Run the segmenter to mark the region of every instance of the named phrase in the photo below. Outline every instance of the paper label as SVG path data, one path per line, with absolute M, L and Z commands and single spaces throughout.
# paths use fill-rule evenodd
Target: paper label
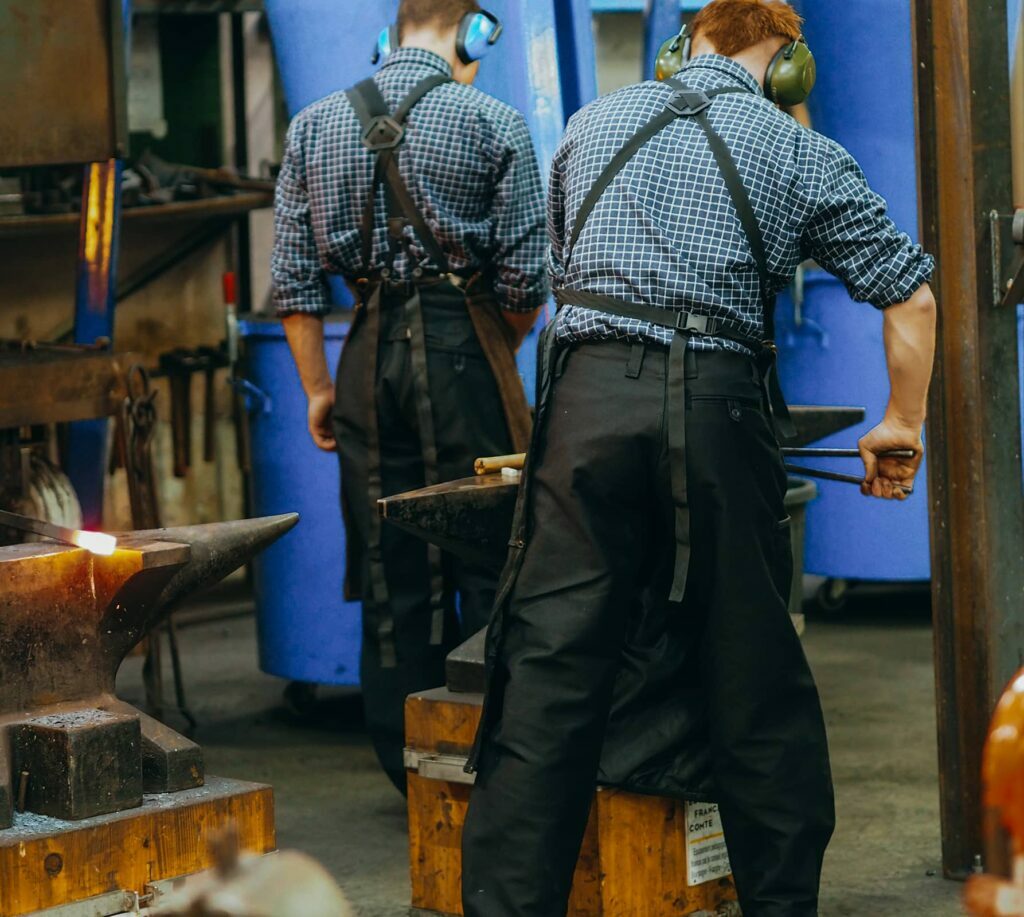
M 686 803 L 686 839 L 688 886 L 695 886 L 729 876 L 731 868 L 718 806 L 707 803 Z

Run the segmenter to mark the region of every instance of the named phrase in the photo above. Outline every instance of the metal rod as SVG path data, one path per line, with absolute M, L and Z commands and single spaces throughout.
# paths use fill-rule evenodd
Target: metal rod
M 808 447 L 782 447 L 783 455 L 792 457 L 849 458 L 860 458 L 860 451 L 855 449 Z M 918 453 L 914 450 L 908 449 L 904 450 L 894 450 L 878 454 L 877 458 L 893 458 L 914 459 Z
M 792 465 L 787 463 L 785 467 L 789 473 L 860 486 L 864 481 L 863 477 L 835 472 Z M 898 485 L 894 485 L 909 497 L 913 492 L 913 488 L 908 488 Z
M 0 524 L 15 530 L 48 538 L 73 546 L 86 548 L 96 553 L 111 553 L 116 546 L 116 539 L 112 536 L 101 533 L 82 531 L 68 528 L 44 521 L 0 509 Z

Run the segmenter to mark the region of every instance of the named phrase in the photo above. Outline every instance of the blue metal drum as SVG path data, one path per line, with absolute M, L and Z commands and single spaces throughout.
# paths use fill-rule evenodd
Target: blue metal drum
M 795 4 L 807 18 L 805 33 L 819 63 L 819 81 L 809 103 L 815 129 L 841 142 L 860 162 L 872 187 L 887 199 L 896 224 L 917 238 L 916 149 L 910 3 L 887 0 L 804 0 Z M 881 331 L 882 316 L 868 305 L 852 303 L 841 282 L 817 270 L 808 274 L 802 302 L 795 308 L 792 296 L 780 297 L 778 313 L 781 376 L 790 403 L 866 406 L 868 420 L 860 427 L 827 439 L 827 445 L 849 445 L 881 419 L 889 391 Z M 926 482 L 922 471 L 916 497 L 900 505 L 864 498 L 856 487 L 822 481 L 819 499 L 808 508 L 806 571 L 835 578 L 894 581 L 927 579 L 930 575 Z M 873 73 L 885 75 L 884 85 L 863 75 L 866 61 Z
M 359 682 L 360 606 L 343 601 L 345 538 L 340 511 L 340 486 L 337 456 L 317 450 L 307 432 L 306 402 L 280 321 L 257 320 L 240 322 L 248 370 L 251 444 L 253 514 L 259 516 L 295 511 L 300 514 L 300 525 L 261 554 L 254 562 L 261 669 L 268 673 L 292 680 L 325 684 L 354 685 Z M 336 367 L 348 324 L 327 322 L 325 326 L 329 366 Z

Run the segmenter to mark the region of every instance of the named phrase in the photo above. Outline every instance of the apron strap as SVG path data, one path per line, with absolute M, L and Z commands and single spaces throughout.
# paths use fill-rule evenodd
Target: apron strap
M 419 435 L 421 444 L 425 486 L 440 484 L 438 468 L 438 452 L 429 382 L 423 313 L 419 285 L 414 285 L 411 294 L 404 304 L 406 322 L 410 332 L 409 349 Z M 432 612 L 430 638 L 430 645 L 442 645 L 444 633 L 444 608 L 443 603 L 444 583 L 441 548 L 428 543 L 428 561 L 430 573 L 430 603 Z
M 449 272 L 448 260 L 443 249 L 412 197 L 398 167 L 398 148 L 404 142 L 407 117 L 416 104 L 432 90 L 453 80 L 449 77 L 437 73 L 419 82 L 391 113 L 374 79 L 369 77 L 345 93 L 362 125 L 364 145 L 375 155 L 373 178 L 362 216 L 361 236 L 363 271 L 370 272 L 372 263 L 373 236 L 376 226 L 376 196 L 381 185 L 385 184 L 388 190 L 389 238 L 390 247 L 388 268 L 392 267 L 405 225 L 411 225 L 431 260 L 442 274 Z
M 367 488 L 371 511 L 367 544 L 367 554 L 370 596 L 373 602 L 373 619 L 382 667 L 395 668 L 397 661 L 394 636 L 394 623 L 392 615 L 381 541 L 382 522 L 376 504 L 384 497 L 382 475 L 379 424 L 376 401 L 374 397 L 369 407 L 366 425 L 367 445 Z M 369 343 L 365 383 L 365 392 L 375 393 L 380 333 L 382 287 L 378 283 L 365 302 L 365 330 Z

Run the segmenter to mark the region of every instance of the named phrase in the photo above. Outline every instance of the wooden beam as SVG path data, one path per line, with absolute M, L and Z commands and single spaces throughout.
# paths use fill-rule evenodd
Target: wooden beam
M 981 755 L 991 711 L 1008 678 L 1024 663 L 1024 501 L 1021 476 L 1019 394 L 1014 313 L 994 305 L 994 277 L 990 212 L 1012 212 L 1007 10 L 1005 0 L 914 0 L 923 244 L 938 257 L 936 288 L 940 314 L 939 342 L 928 429 L 932 522 L 932 570 L 944 872 L 951 877 L 965 876 L 982 850 Z M 1007 242 L 998 271 L 1006 271 L 1013 251 Z

